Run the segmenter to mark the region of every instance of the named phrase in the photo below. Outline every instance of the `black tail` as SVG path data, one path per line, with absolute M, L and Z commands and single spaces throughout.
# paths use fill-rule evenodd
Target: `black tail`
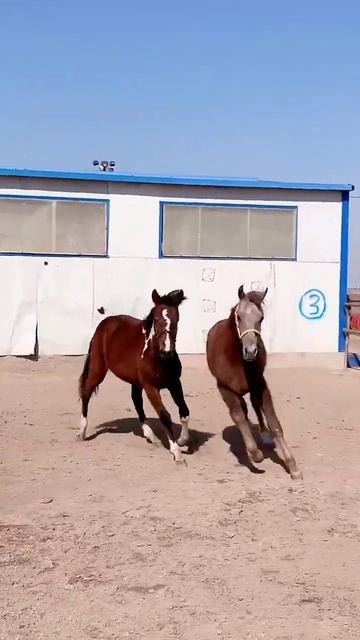
M 83 369 L 81 376 L 80 374 L 78 389 L 80 399 L 82 399 L 84 394 L 85 388 L 86 383 L 89 372 L 90 365 L 90 361 L 91 341 L 90 343 Z

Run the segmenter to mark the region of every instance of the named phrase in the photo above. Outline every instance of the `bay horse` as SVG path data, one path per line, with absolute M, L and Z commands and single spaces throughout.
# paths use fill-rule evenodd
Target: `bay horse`
M 153 308 L 144 320 L 125 315 L 109 316 L 98 325 L 91 341 L 83 370 L 79 380 L 79 394 L 82 404 L 82 412 L 78 437 L 83 441 L 86 437 L 88 406 L 91 397 L 105 377 L 108 370 L 131 385 L 131 396 L 142 427 L 144 437 L 153 444 L 158 445 L 160 441 L 146 422 L 142 395 L 144 390 L 167 432 L 171 452 L 176 462 L 183 462 L 180 447 L 189 442 L 189 410 L 185 401 L 181 381 L 182 366 L 176 350 L 176 341 L 179 316 L 179 306 L 185 299 L 183 290 L 175 290 L 161 297 L 154 288 L 152 294 Z M 176 443 L 171 417 L 161 399 L 160 390 L 167 388 L 178 408 L 182 427 L 180 436 Z
M 268 289 L 262 292 L 251 291 L 246 294 L 242 285 L 238 290 L 238 302 L 231 310 L 229 317 L 216 323 L 210 330 L 208 334 L 206 348 L 208 368 L 215 378 L 221 395 L 229 410 L 232 419 L 241 433 L 249 460 L 258 463 L 263 460 L 263 453 L 259 449 L 253 436 L 248 418 L 248 409 L 244 396 L 249 392 L 251 402 L 259 422 L 260 431 L 264 442 L 272 437 L 275 446 L 281 454 L 286 467 L 293 479 L 301 479 L 302 476 L 284 438 L 283 430 L 275 411 L 270 391 L 264 377 L 267 355 L 261 335 L 261 326 L 264 316 L 262 304 Z

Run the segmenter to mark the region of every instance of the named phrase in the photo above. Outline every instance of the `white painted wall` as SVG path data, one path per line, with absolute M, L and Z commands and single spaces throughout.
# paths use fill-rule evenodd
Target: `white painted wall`
M 0 192 L 6 194 L 110 198 L 109 259 L 20 257 L 0 257 L 0 289 L 7 308 L 0 316 L 0 353 L 18 355 L 30 354 L 34 348 L 36 324 L 41 354 L 79 354 L 85 352 L 95 326 L 102 318 L 96 309 L 103 305 L 108 313 L 127 313 L 143 317 L 151 307 L 151 290 L 155 287 L 162 293 L 175 288 L 183 288 L 188 299 L 181 308 L 178 347 L 181 353 L 203 353 L 207 330 L 218 320 L 228 315 L 230 307 L 236 303 L 237 287 L 242 283 L 260 282 L 269 287 L 263 332 L 269 352 L 337 352 L 338 335 L 341 217 L 341 194 L 332 192 L 275 191 L 178 187 L 92 183 L 76 185 L 76 191 L 69 192 L 67 181 L 47 181 L 39 187 L 40 180 L 23 179 L 19 188 L 7 186 L 2 178 Z M 159 200 L 183 201 L 225 202 L 249 204 L 294 205 L 298 207 L 298 262 L 231 260 L 196 260 L 158 259 L 159 243 Z M 321 289 L 326 299 L 326 310 L 321 319 L 311 320 L 304 318 L 299 311 L 299 299 L 309 289 Z

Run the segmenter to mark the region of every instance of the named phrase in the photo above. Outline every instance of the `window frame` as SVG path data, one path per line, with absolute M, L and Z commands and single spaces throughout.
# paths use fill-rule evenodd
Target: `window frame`
M 53 257 L 70 258 L 94 258 L 103 259 L 109 258 L 109 233 L 110 211 L 110 198 L 104 198 L 77 197 L 67 196 L 40 196 L 20 194 L 4 194 L 0 193 L 0 200 L 18 200 L 45 201 L 52 202 L 57 201 L 78 202 L 104 204 L 105 206 L 105 253 L 100 255 L 99 254 L 77 253 L 70 253 L 18 252 L 0 251 L 0 256 L 27 257 L 45 257 L 49 258 Z
M 235 260 L 254 261 L 264 261 L 268 262 L 277 261 L 296 262 L 298 259 L 298 205 L 278 205 L 269 203 L 265 205 L 261 204 L 254 204 L 250 202 L 248 204 L 240 203 L 217 202 L 187 201 L 161 200 L 159 203 L 159 245 L 158 258 L 163 259 L 202 260 L 226 260 L 231 261 Z M 164 225 L 165 219 L 164 210 L 166 205 L 183 207 L 186 206 L 198 207 L 227 208 L 234 210 L 239 209 L 254 209 L 288 211 L 295 211 L 295 236 L 294 257 L 271 257 L 273 258 L 261 257 L 233 256 L 188 256 L 174 255 L 172 256 L 164 254 Z

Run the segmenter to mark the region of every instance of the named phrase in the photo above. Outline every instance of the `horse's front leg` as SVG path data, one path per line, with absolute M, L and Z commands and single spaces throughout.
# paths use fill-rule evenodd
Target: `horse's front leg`
M 263 453 L 259 450 L 252 434 L 250 425 L 247 416 L 247 406 L 240 396 L 219 384 L 218 387 L 224 401 L 228 407 L 232 419 L 239 430 L 242 436 L 248 457 L 251 462 L 261 462 L 263 459 Z
M 189 410 L 184 398 L 183 390 L 181 382 L 182 380 L 178 379 L 171 384 L 168 388 L 173 400 L 177 406 L 179 410 L 179 415 L 182 427 L 180 436 L 177 441 L 178 446 L 182 446 L 188 444 L 189 440 L 189 430 L 188 426 L 189 422 Z
M 297 464 L 285 440 L 283 430 L 275 411 L 270 391 L 265 380 L 264 381 L 264 387 L 262 399 L 262 406 L 267 423 L 273 437 L 275 445 L 280 451 L 283 457 L 286 466 L 290 474 L 292 479 L 302 479 L 302 472 L 298 469 Z
M 161 398 L 160 391 L 155 387 L 151 385 L 145 385 L 144 388 L 149 400 L 159 417 L 167 432 L 169 442 L 170 450 L 174 457 L 175 462 L 179 463 L 184 461 L 181 455 L 180 448 L 175 440 L 171 417 L 164 405 Z

